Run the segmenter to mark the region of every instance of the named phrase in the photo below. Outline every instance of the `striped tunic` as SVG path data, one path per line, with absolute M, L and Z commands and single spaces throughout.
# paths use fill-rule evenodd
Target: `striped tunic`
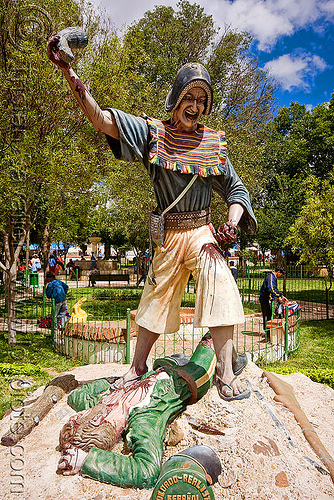
M 152 182 L 158 207 L 162 212 L 175 200 L 188 184 L 195 173 L 199 175 L 196 181 L 171 211 L 180 213 L 203 210 L 210 206 L 212 191 L 217 192 L 226 202 L 228 206 L 234 203 L 240 203 L 244 208 L 244 213 L 238 225 L 248 233 L 254 233 L 256 229 L 256 221 L 249 198 L 249 193 L 235 171 L 227 155 L 226 142 L 223 132 L 217 132 L 200 124 L 195 132 L 187 133 L 179 130 L 165 122 L 144 116 L 138 117 L 113 108 L 108 108 L 116 122 L 119 133 L 119 140 L 106 136 L 108 142 L 116 158 L 128 162 L 140 161 L 146 169 Z M 129 189 L 131 189 L 131 166 L 123 166 L 129 170 Z
M 152 118 L 147 118 L 151 139 L 149 147 L 149 160 L 151 164 L 158 165 L 169 170 L 178 171 L 184 174 L 195 174 L 205 177 L 211 175 L 218 175 L 226 173 L 225 163 L 227 158 L 227 150 L 225 136 L 224 132 L 217 132 L 201 124 L 195 132 L 188 133 L 178 129 L 172 125 Z

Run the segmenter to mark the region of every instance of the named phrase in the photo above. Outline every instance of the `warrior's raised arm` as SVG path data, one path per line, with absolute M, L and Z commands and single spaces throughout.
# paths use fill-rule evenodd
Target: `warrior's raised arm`
M 56 49 L 60 38 L 61 37 L 55 33 L 49 40 L 47 48 L 47 54 L 49 59 L 58 67 L 62 70 L 79 105 L 85 115 L 92 124 L 96 130 L 117 139 L 119 138 L 118 129 L 114 120 L 110 112 L 102 110 L 101 109 L 72 68 L 70 64 L 63 61 Z

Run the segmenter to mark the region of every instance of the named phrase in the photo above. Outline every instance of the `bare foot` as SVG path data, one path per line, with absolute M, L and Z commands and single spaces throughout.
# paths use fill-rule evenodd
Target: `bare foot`
M 122 388 L 127 382 L 129 382 L 140 379 L 148 370 L 146 364 L 143 370 L 136 369 L 132 366 L 127 373 L 123 376 L 116 380 L 111 386 L 111 388 L 115 390 L 116 389 Z
M 222 395 L 229 398 L 245 393 L 247 391 L 247 387 L 243 384 L 234 376 L 230 378 L 219 377 L 216 373 L 215 378 L 215 384 L 218 388 L 218 392 Z
M 241 397 L 248 397 L 250 393 L 245 385 L 240 382 L 240 381 L 234 374 L 232 366 L 233 352 L 233 345 L 232 341 L 228 341 L 220 353 L 220 358 L 216 365 L 215 382 L 220 397 L 225 398 L 237 398 L 241 399 L 240 395 L 244 395 Z

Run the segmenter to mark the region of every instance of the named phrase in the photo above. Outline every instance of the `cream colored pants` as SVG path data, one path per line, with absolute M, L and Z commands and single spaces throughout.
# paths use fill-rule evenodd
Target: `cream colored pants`
M 136 317 L 137 324 L 157 334 L 166 333 L 173 333 L 179 330 L 180 322 L 180 307 L 183 294 L 191 272 L 195 280 L 196 295 L 194 322 L 194 327 L 206 327 L 223 326 L 239 324 L 244 322 L 243 310 L 238 290 L 234 279 L 223 257 L 213 245 L 215 240 L 208 225 L 195 229 L 185 229 L 179 230 L 171 229 L 165 230 L 165 243 L 163 249 L 156 249 L 148 276 L 152 276 L 152 265 L 157 285 L 150 284 L 147 278 Z

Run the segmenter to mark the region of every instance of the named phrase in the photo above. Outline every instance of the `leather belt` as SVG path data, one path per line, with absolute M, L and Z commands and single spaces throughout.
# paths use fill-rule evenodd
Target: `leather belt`
M 211 212 L 210 207 L 199 211 L 190 212 L 172 213 L 167 213 L 164 215 L 165 223 L 165 229 L 192 229 L 200 227 L 209 224 L 211 221 Z

